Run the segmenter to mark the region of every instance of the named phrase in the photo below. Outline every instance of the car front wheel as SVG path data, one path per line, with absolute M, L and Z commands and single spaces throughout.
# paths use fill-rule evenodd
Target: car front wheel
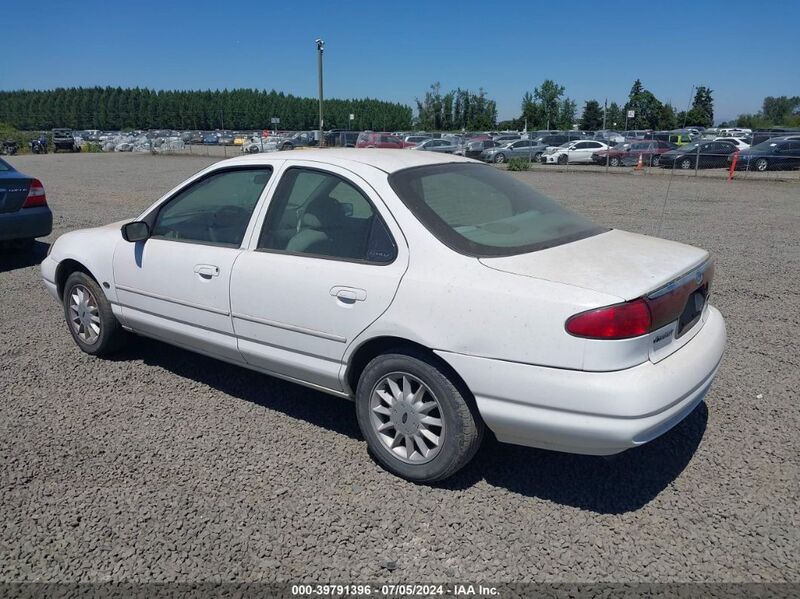
M 126 334 L 113 314 L 110 303 L 96 281 L 84 272 L 74 272 L 68 277 L 64 286 L 63 303 L 66 320 L 73 338 L 81 350 L 92 355 L 108 355 L 120 349 L 126 340 Z
M 505 162 L 506 158 L 504 154 L 500 153 L 499 153 L 495 155 L 494 160 L 495 163 L 499 163 L 501 164 Z
M 483 424 L 476 412 L 468 403 L 468 391 L 460 389 L 458 383 L 424 354 L 409 350 L 399 350 L 375 357 L 365 368 L 359 379 L 356 397 L 356 407 L 359 426 L 367 442 L 370 452 L 379 464 L 394 474 L 415 482 L 432 482 L 449 477 L 469 462 L 479 447 L 483 432 Z
M 657 167 L 660 166 L 660 155 L 656 154 L 654 154 L 651 159 L 651 163 L 653 167 Z
M 690 169 L 692 166 L 692 161 L 689 159 L 685 159 L 681 160 L 680 165 L 681 169 L 686 170 Z
M 756 170 L 760 172 L 768 171 L 769 165 L 768 160 L 764 158 L 760 158 L 756 160 L 754 165 Z

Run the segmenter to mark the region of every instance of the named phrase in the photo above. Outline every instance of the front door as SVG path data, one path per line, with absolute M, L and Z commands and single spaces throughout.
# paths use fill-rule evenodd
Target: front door
M 284 172 L 270 201 L 263 226 L 249 249 L 235 263 L 231 283 L 231 311 L 241 353 L 248 363 L 273 373 L 329 389 L 343 390 L 339 377 L 344 353 L 349 343 L 389 307 L 407 265 L 407 253 L 399 231 L 380 200 L 367 184 L 349 171 L 326 165 L 323 169 L 313 163 L 297 163 Z
M 270 175 L 270 167 L 215 171 L 183 188 L 156 209 L 150 239 L 133 243 L 121 240 L 116 247 L 113 259 L 115 284 L 124 324 L 137 332 L 230 360 L 242 361 L 235 341 L 230 314 L 229 287 L 232 268 L 241 251 L 240 247 L 255 207 Z

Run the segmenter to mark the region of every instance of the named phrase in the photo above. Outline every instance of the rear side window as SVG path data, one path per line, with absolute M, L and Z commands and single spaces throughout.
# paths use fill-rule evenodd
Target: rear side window
M 304 168 L 290 168 L 283 176 L 272 200 L 258 244 L 258 249 L 329 258 L 376 263 L 388 263 L 393 261 L 397 252 L 396 245 L 383 220 L 363 193 L 352 183 L 332 173 Z
M 606 230 L 573 213 L 516 179 L 489 166 L 466 164 L 445 164 L 404 169 L 389 176 L 390 185 L 405 204 L 431 233 L 455 251 L 472 256 L 502 256 L 523 253 L 558 245 L 600 233 Z

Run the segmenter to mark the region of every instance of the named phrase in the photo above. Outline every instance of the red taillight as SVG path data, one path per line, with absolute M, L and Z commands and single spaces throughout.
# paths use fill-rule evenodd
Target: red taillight
M 33 179 L 30 186 L 27 197 L 21 208 L 27 208 L 45 206 L 47 205 L 45 190 L 41 182 L 37 179 Z
M 651 326 L 651 316 L 650 311 L 644 299 L 638 299 L 633 301 L 590 310 L 573 316 L 566 321 L 566 329 L 570 334 L 581 337 L 600 339 L 623 339 L 640 336 L 650 332 Z

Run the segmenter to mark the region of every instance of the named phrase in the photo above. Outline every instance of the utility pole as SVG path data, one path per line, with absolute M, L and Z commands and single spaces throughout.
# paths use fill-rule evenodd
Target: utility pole
M 607 108 L 608 110 L 607 103 L 607 97 L 604 102 L 603 122 L 603 129 L 605 132 L 606 128 L 606 122 Z
M 323 109 L 323 55 L 325 42 L 321 39 L 315 39 L 318 55 L 318 73 L 319 95 L 319 147 L 324 147 L 323 126 L 324 126 Z
M 684 113 L 684 117 L 683 128 L 685 128 L 687 123 L 687 121 L 688 113 L 691 108 L 692 103 L 694 94 L 695 87 L 696 86 L 692 85 L 690 96 L 689 103 L 687 107 L 687 111 Z

